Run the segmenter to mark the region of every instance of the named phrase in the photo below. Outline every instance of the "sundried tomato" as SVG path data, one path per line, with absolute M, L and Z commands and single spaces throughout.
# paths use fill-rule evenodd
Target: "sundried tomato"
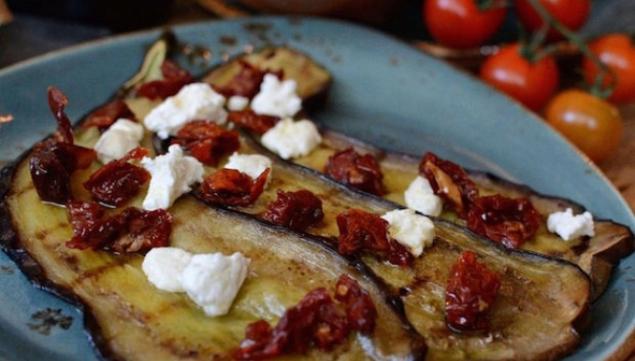
M 48 89 L 48 101 L 49 107 L 57 122 L 58 126 L 58 133 L 60 142 L 70 144 L 74 144 L 74 140 L 70 121 L 65 112 L 65 108 L 68 103 L 68 98 L 64 95 L 62 91 L 55 87 L 51 86 Z
M 518 248 L 527 240 L 533 237 L 538 229 L 542 220 L 541 216 L 531 203 L 527 198 L 520 198 L 514 199 L 498 195 L 479 197 L 474 200 L 471 205 L 467 215 L 467 227 L 476 233 L 498 242 L 510 248 Z
M 83 202 L 74 200 L 69 202 L 67 206 L 70 218 L 71 225 L 73 229 L 74 238 L 81 239 L 85 239 L 89 236 L 91 229 L 95 228 L 97 223 L 104 217 L 104 209 L 96 203 L 90 202 Z
M 185 148 L 193 156 L 203 163 L 215 167 L 222 156 L 230 154 L 239 149 L 240 146 L 239 135 L 236 131 L 230 131 L 225 129 L 214 123 L 201 120 L 197 120 L 187 124 L 177 132 L 177 134 L 172 140 L 172 144 L 178 144 Z
M 443 198 L 450 203 L 459 214 L 464 215 L 467 210 L 469 204 L 478 194 L 478 189 L 462 167 L 452 162 L 440 158 L 432 153 L 429 152 L 424 155 L 419 168 L 421 174 L 425 176 L 428 180 L 435 193 Z
M 248 325 L 245 338 L 233 355 L 236 360 L 260 360 L 272 358 L 289 353 L 305 353 L 312 344 L 323 350 L 329 350 L 347 339 L 351 331 L 356 330 L 365 333 L 373 333 L 376 317 L 376 310 L 371 298 L 366 291 L 362 289 L 356 281 L 343 274 L 338 281 L 335 294 L 335 298 L 341 303 L 335 303 L 325 288 L 318 288 L 311 291 L 295 306 L 287 310 L 273 330 L 266 321 L 260 320 Z
M 240 69 L 228 83 L 222 86 L 214 86 L 215 90 L 227 97 L 236 96 L 243 96 L 251 99 L 259 92 L 260 86 L 267 72 L 244 60 L 239 60 L 238 63 Z M 277 71 L 276 75 L 281 78 L 283 73 Z
M 246 174 L 234 169 L 224 168 L 205 178 L 201 186 L 201 195 L 206 201 L 217 204 L 229 206 L 247 206 L 256 201 L 264 189 L 270 171 L 269 167 L 259 175 L 255 180 Z
M 263 217 L 267 221 L 275 224 L 285 226 L 291 229 L 301 231 L 321 221 L 324 215 L 321 200 L 311 192 L 305 189 L 293 192 L 277 191 L 277 199 L 269 203 Z
M 121 118 L 125 118 L 131 120 L 135 119 L 134 115 L 127 105 L 126 102 L 120 99 L 116 99 L 100 107 L 91 113 L 83 124 L 83 127 L 90 127 L 94 126 L 102 130 L 109 128 L 115 121 Z
M 385 192 L 384 187 L 382 182 L 383 176 L 376 159 L 370 154 L 361 155 L 351 148 L 349 148 L 336 153 L 329 158 L 324 172 L 330 177 L 336 180 L 366 192 L 382 196 Z
M 117 239 L 110 248 L 116 252 L 127 253 L 145 251 L 155 247 L 164 247 L 169 245 L 169 239 L 172 229 L 172 217 L 165 209 L 159 209 L 151 211 L 146 211 L 131 207 L 124 210 L 121 216 L 126 224 L 127 232 Z
M 168 245 L 172 226 L 172 217 L 167 211 L 162 209 L 151 211 L 146 211 L 131 207 L 114 216 L 105 217 L 102 208 L 95 203 L 90 203 L 75 201 L 71 201 L 68 205 L 74 236 L 66 245 L 71 248 L 84 249 L 101 249 L 124 253 L 144 251 L 154 247 L 163 247 Z
M 361 287 L 357 281 L 346 275 L 342 275 L 337 282 L 335 292 L 335 299 L 343 303 L 346 307 L 346 312 L 348 319 L 351 328 L 366 334 L 372 333 L 375 327 L 375 323 L 377 312 L 373 302 L 369 294 Z
M 68 100 L 61 91 L 51 86 L 48 91 L 48 102 L 58 124 L 58 134 L 54 137 L 46 140 L 35 146 L 30 158 L 29 165 L 31 175 L 35 189 L 42 200 L 63 205 L 72 198 L 70 181 L 71 175 L 75 170 L 88 167 L 96 158 L 95 150 L 74 145 L 70 122 L 64 110 Z
M 93 199 L 104 205 L 114 207 L 118 207 L 137 195 L 142 185 L 150 179 L 150 174 L 143 168 L 127 162 L 132 159 L 139 159 L 148 154 L 147 150 L 143 148 L 135 148 L 129 152 L 126 156 L 121 159 L 112 161 L 103 166 L 90 176 L 90 177 L 83 185 L 91 194 Z
M 487 315 L 496 298 L 500 285 L 499 275 L 485 265 L 478 262 L 475 254 L 469 251 L 465 251 L 461 254 L 456 263 L 452 266 L 447 283 L 445 300 L 446 322 L 450 329 L 458 331 L 483 330 L 489 327 Z
M 158 99 L 164 99 L 170 96 L 177 94 L 182 87 L 192 82 L 193 78 L 187 71 L 179 67 L 178 65 L 171 61 L 166 59 L 161 66 L 161 71 L 164 79 L 147 82 L 141 85 L 137 90 L 137 95 L 143 97 L 153 100 Z
M 263 134 L 275 126 L 275 124 L 281 119 L 274 116 L 263 115 L 257 114 L 248 108 L 246 110 L 229 112 L 228 116 L 228 120 L 239 127 L 258 134 Z
M 412 255 L 402 246 L 388 236 L 388 222 L 377 215 L 358 209 L 351 209 L 338 215 L 336 219 L 340 233 L 338 239 L 338 252 L 343 255 L 351 255 L 363 251 L 368 251 L 388 260 L 390 262 L 397 265 L 404 266 L 411 264 L 413 260 Z

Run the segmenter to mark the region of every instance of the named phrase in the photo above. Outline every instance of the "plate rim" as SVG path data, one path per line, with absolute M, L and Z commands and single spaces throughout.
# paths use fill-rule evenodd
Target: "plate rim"
M 395 42 L 440 64 L 450 71 L 462 73 L 473 81 L 478 81 L 483 85 L 503 96 L 510 102 L 522 109 L 523 113 L 546 127 L 545 131 L 555 133 L 564 143 L 568 145 L 617 197 L 620 205 L 629 217 L 630 224 L 625 225 L 633 230 L 635 222 L 635 214 L 617 188 L 602 171 L 599 167 L 569 141 L 545 123 L 539 115 L 534 113 L 512 98 L 500 92 L 490 85 L 480 81 L 476 76 L 464 70 L 452 66 L 445 62 L 417 49 L 404 40 L 392 35 L 367 26 L 338 19 L 329 19 L 313 16 L 284 16 L 266 15 L 232 19 L 209 19 L 189 22 L 163 27 L 158 27 L 102 37 L 48 52 L 15 63 L 0 69 L 0 81 L 6 76 L 30 68 L 44 65 L 48 62 L 60 59 L 64 57 L 83 53 L 107 44 L 131 41 L 157 35 L 168 28 L 177 32 L 182 31 L 194 31 L 208 25 L 227 23 L 271 22 L 292 21 L 319 23 L 329 26 L 352 27 L 364 32 L 368 32 L 376 36 Z M 635 318 L 627 327 L 625 332 L 611 346 L 600 348 L 604 350 L 603 355 L 608 360 L 618 360 L 628 356 L 627 348 L 635 348 Z M 2 168 L 10 166 L 11 162 L 0 166 Z M 575 351 L 567 356 L 575 356 Z

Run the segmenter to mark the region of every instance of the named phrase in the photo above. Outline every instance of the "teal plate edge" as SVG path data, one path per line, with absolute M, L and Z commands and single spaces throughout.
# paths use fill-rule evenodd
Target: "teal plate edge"
M 400 41 L 373 30 L 344 22 L 312 18 L 260 17 L 231 21 L 213 21 L 173 27 L 178 39 L 189 44 L 202 45 L 212 50 L 212 64 L 245 50 L 245 46 L 287 45 L 307 53 L 331 71 L 336 80 L 325 108 L 315 118 L 327 126 L 389 149 L 417 154 L 425 150 L 432 150 L 468 166 L 489 171 L 514 181 L 520 180 L 541 192 L 570 198 L 584 205 L 598 217 L 612 219 L 635 229 L 635 218 L 619 193 L 593 164 L 537 117 L 519 105 L 473 78 L 417 51 Z M 161 29 L 104 39 L 47 54 L 0 70 L 0 113 L 14 114 L 14 121 L 0 127 L 0 163 L 10 161 L 53 130 L 54 124 L 46 106 L 45 91 L 48 85 L 57 85 L 70 97 L 69 114 L 75 120 L 104 101 L 137 69 L 147 46 L 160 34 Z M 84 332 L 81 312 L 58 298 L 34 288 L 3 253 L 0 258 L 0 304 L 0 360 L 87 360 L 96 359 Z M 588 360 L 605 359 L 615 354 L 635 328 L 635 279 L 629 274 L 635 260 L 632 255 L 621 262 L 605 294 L 592 306 L 591 323 L 578 350 L 566 360 Z M 54 327 L 46 334 L 39 326 L 35 313 L 46 308 L 60 311 L 60 315 L 74 318 L 68 329 Z M 190 63 L 190 71 L 201 75 L 205 68 Z

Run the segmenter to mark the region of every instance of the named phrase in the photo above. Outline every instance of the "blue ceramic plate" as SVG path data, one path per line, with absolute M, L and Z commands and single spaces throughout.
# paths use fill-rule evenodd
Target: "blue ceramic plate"
M 339 22 L 311 19 L 257 18 L 242 21 L 210 22 L 177 27 L 176 34 L 184 42 L 206 46 L 213 51 L 213 62 L 242 51 L 248 45 L 258 47 L 267 43 L 286 44 L 305 52 L 327 67 L 333 74 L 335 80 L 329 102 L 317 119 L 331 127 L 389 149 L 418 153 L 430 149 L 470 167 L 488 170 L 513 180 L 519 180 L 542 192 L 569 197 L 585 205 L 598 217 L 611 218 L 635 228 L 635 218 L 618 193 L 598 170 L 569 144 L 526 110 L 476 80 L 393 39 L 371 30 Z M 0 71 L 0 113 L 12 113 L 16 120 L 0 128 L 0 161 L 10 161 L 52 130 L 54 125 L 46 104 L 45 92 L 48 85 L 54 84 L 66 92 L 70 100 L 69 114 L 74 120 L 104 101 L 138 68 L 146 47 L 159 35 L 158 30 L 108 39 L 50 54 Z M 33 287 L 5 255 L 0 257 L 0 360 L 92 360 L 96 358 L 84 334 L 81 313 L 62 301 Z M 615 353 L 635 328 L 635 283 L 628 281 L 627 270 L 635 264 L 635 256 L 621 262 L 607 291 L 592 308 L 592 323 L 580 349 L 569 359 L 580 360 L 603 359 Z M 74 321 L 67 329 L 57 326 L 48 329 L 34 314 L 47 308 L 62 310 L 52 318 L 63 321 L 69 315 Z M 200 74 L 205 69 L 194 66 L 190 70 Z

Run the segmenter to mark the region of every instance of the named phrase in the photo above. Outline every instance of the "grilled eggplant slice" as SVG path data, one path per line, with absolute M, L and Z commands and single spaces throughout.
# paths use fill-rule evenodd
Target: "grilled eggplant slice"
M 584 237 L 567 242 L 547 230 L 543 223 L 535 237 L 524 244 L 523 249 L 576 263 L 591 276 L 593 284 L 593 299 L 599 297 L 606 288 L 614 267 L 620 260 L 633 252 L 634 246 L 634 238 L 628 227 L 606 220 L 596 220 L 595 225 L 596 236 L 590 238 Z M 395 208 L 406 206 L 402 195 L 412 180 L 417 176 L 419 159 L 408 155 L 386 152 L 362 142 L 328 130 L 322 130 L 323 144 L 306 157 L 295 159 L 296 163 L 319 171 L 323 170 L 330 155 L 340 150 L 352 147 L 361 152 L 374 154 L 378 159 L 384 175 L 384 183 L 387 189 L 387 193 L 384 198 L 394 203 Z M 482 194 L 500 194 L 512 197 L 527 196 L 539 212 L 546 218 L 550 213 L 571 208 L 577 212 L 583 211 L 583 207 L 566 199 L 543 195 L 525 186 L 512 183 L 487 173 L 468 170 L 470 177 L 477 185 Z M 314 69 L 324 69 L 313 62 L 306 56 L 285 48 L 265 49 L 264 54 L 276 53 L 276 70 L 281 69 L 291 78 L 296 80 L 300 89 L 316 89 L 311 94 L 327 90 L 331 79 Z M 235 59 L 211 71 L 204 80 L 216 85 L 223 85 L 221 80 L 242 59 L 249 59 L 252 64 L 266 68 L 266 58 L 257 54 Z M 464 221 L 451 211 L 445 211 L 440 217 L 465 226 Z M 311 70 L 301 71 L 295 64 L 304 64 L 302 68 Z M 286 64 L 293 64 L 287 69 Z
M 308 168 L 286 162 L 269 153 L 250 137 L 242 135 L 241 153 L 265 153 L 274 160 L 273 175 L 266 191 L 254 206 L 227 210 L 205 205 L 188 196 L 181 199 L 170 209 L 175 219 L 172 245 L 196 252 L 221 251 L 227 253 L 240 250 L 253 260 L 250 275 L 229 315 L 214 319 L 207 318 L 183 296 L 156 291 L 146 280 L 139 268 L 140 256 L 113 256 L 103 252 L 70 250 L 63 245 L 71 234 L 65 210 L 41 203 L 32 185 L 25 160 L 17 163 L 15 169 L 5 172 L 7 188 L 2 194 L 4 245 L 29 274 L 52 285 L 86 305 L 97 326 L 92 331 L 104 354 L 127 359 L 223 359 L 242 337 L 246 324 L 257 318 L 275 320 L 285 307 L 293 304 L 311 288 L 330 285 L 339 273 L 349 273 L 369 290 L 379 310 L 379 326 L 372 340 L 357 337 L 328 355 L 314 350 L 309 356 L 314 359 L 353 359 L 378 358 L 377 352 L 412 360 L 420 355 L 422 341 L 410 333 L 408 328 L 389 305 L 401 305 L 407 319 L 428 342 L 427 359 L 481 359 L 486 360 L 555 359 L 571 351 L 580 340 L 574 324 L 583 317 L 588 306 L 591 287 L 587 276 L 578 267 L 565 261 L 499 247 L 454 224 L 441 220 L 435 221 L 437 236 L 433 245 L 409 268 L 400 268 L 366 255 L 345 260 L 337 255 L 329 241 L 338 233 L 334 217 L 343 210 L 353 207 L 379 213 L 396 208 L 394 203 L 349 189 Z M 481 261 L 501 275 L 502 286 L 491 312 L 491 332 L 456 334 L 447 329 L 444 318 L 445 287 L 450 266 L 461 252 L 466 250 L 477 253 Z M 293 189 L 308 188 L 323 199 L 325 220 L 301 235 L 255 220 L 278 189 Z M 155 104 L 144 99 L 127 99 L 130 106 L 139 118 Z M 80 130 L 77 143 L 89 146 L 96 140 L 97 131 L 89 128 Z M 79 197 L 87 197 L 77 186 L 91 173 L 88 169 L 75 175 L 75 188 Z M 138 205 L 141 199 L 133 199 L 130 205 Z
M 633 252 L 634 240 L 631 230 L 626 226 L 607 220 L 595 220 L 595 237 L 582 237 L 569 241 L 562 240 L 559 236 L 548 231 L 545 224 L 542 224 L 534 238 L 529 240 L 522 245 L 523 249 L 541 254 L 566 260 L 577 264 L 591 277 L 593 284 L 593 300 L 600 296 L 608 284 L 614 267 L 620 260 Z M 351 147 L 361 152 L 374 154 L 378 159 L 384 175 L 384 182 L 388 193 L 383 197 L 402 207 L 405 206 L 403 195 L 409 184 L 418 174 L 419 159 L 409 155 L 385 152 L 361 142 L 331 131 L 323 131 L 324 143 L 320 148 L 308 156 L 297 160 L 299 164 L 318 170 L 322 170 L 329 156 L 337 151 Z M 467 170 L 470 177 L 483 195 L 499 194 L 513 198 L 528 197 L 538 212 L 546 219 L 551 213 L 572 208 L 576 214 L 585 211 L 583 206 L 566 199 L 541 194 L 528 187 L 511 182 L 481 171 Z M 445 209 L 440 217 L 465 227 L 465 221 L 457 216 L 453 211 Z
M 8 188 L 3 191 L 3 245 L 22 265 L 26 272 L 81 302 L 96 324 L 90 331 L 99 344 L 102 354 L 116 359 L 137 360 L 213 360 L 230 359 L 230 352 L 243 338 L 246 325 L 258 319 L 275 322 L 287 307 L 294 305 L 310 290 L 320 286 L 332 288 L 339 274 L 348 274 L 357 280 L 371 295 L 378 311 L 377 327 L 372 337 L 357 335 L 331 352 L 312 351 L 307 355 L 290 355 L 287 359 L 335 359 L 358 360 L 391 357 L 401 360 L 421 359 L 425 346 L 421 337 L 414 332 L 387 301 L 388 297 L 364 270 L 313 239 L 304 238 L 285 229 L 271 227 L 244 216 L 207 207 L 189 196 L 182 198 L 170 210 L 175 222 L 170 244 L 195 253 L 220 252 L 227 254 L 240 251 L 252 260 L 247 280 L 229 314 L 221 317 L 209 318 L 183 295 L 159 291 L 149 283 L 140 268 L 142 255 L 115 255 L 101 251 L 78 251 L 64 246 L 72 234 L 65 209 L 42 203 L 33 187 L 29 172 L 28 156 L 12 170 L 3 172 Z M 92 145 L 97 133 L 92 129 L 79 131 L 79 144 Z M 91 171 L 74 174 L 73 185 L 78 190 Z M 140 205 L 141 200 L 138 196 L 130 205 Z M 34 261 L 40 267 L 31 267 Z
M 417 258 L 412 268 L 402 268 L 377 260 L 371 255 L 364 255 L 361 260 L 387 287 L 392 296 L 401 300 L 405 307 L 406 317 L 426 340 L 429 360 L 466 359 L 495 360 L 548 359 L 556 358 L 572 350 L 580 339 L 573 324 L 584 315 L 588 305 L 591 289 L 587 275 L 571 263 L 527 253 L 505 249 L 477 236 L 470 231 L 443 220 L 436 220 L 435 225 L 437 236 L 432 247 L 426 249 L 421 257 Z M 273 163 L 269 186 L 252 206 L 229 208 L 236 212 L 259 218 L 269 202 L 275 199 L 277 190 L 309 189 L 322 200 L 324 217 L 320 224 L 310 227 L 307 232 L 335 246 L 333 239 L 339 234 L 335 218 L 338 214 L 350 208 L 357 208 L 379 214 L 395 208 L 393 203 L 352 190 L 311 169 L 287 162 L 267 152 L 251 137 L 242 135 L 240 153 L 258 153 L 268 155 Z M 477 253 L 486 264 L 501 275 L 502 283 L 498 298 L 491 311 L 492 332 L 459 335 L 447 330 L 445 323 L 445 287 L 450 268 L 461 252 L 467 250 Z M 135 111 L 142 109 L 131 98 L 128 102 Z M 214 172 L 214 168 L 207 168 L 208 173 Z

